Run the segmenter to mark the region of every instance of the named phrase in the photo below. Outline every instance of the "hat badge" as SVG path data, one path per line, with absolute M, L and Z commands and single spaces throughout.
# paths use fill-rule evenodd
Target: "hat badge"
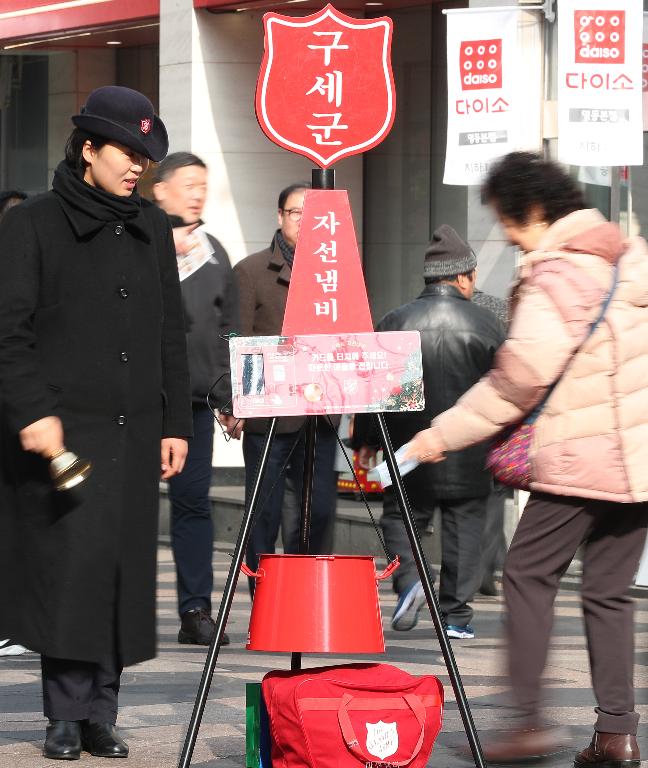
M 140 129 L 142 133 L 146 135 L 150 132 L 152 125 L 152 121 L 148 118 L 144 118 L 146 119 L 141 119 L 140 124 Z

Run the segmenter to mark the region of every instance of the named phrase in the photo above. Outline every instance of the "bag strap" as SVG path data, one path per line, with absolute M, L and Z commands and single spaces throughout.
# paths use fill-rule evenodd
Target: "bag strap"
M 601 305 L 599 313 L 595 320 L 591 323 L 585 336 L 573 352 L 567 364 L 556 380 L 550 386 L 542 399 L 524 420 L 524 424 L 532 424 L 536 421 L 551 395 L 553 391 L 560 381 L 566 372 L 569 364 L 594 333 L 604 318 L 616 290 L 618 283 L 619 262 L 617 261 L 613 270 L 613 279 L 611 287 L 604 299 Z
M 354 698 L 351 694 L 345 694 L 341 699 L 338 710 L 338 720 L 344 741 L 348 749 L 364 764 L 379 763 L 386 762 L 375 756 L 367 756 L 361 748 L 349 716 L 348 709 Z M 402 697 L 414 714 L 419 724 L 420 730 L 417 742 L 409 758 L 399 761 L 388 761 L 391 768 L 402 768 L 410 764 L 419 753 L 423 744 L 425 733 L 426 710 L 418 696 L 411 694 L 406 694 Z
M 392 696 L 366 698 L 355 696 L 347 705 L 347 711 L 363 710 L 367 711 L 384 709 L 401 710 L 406 710 L 411 708 L 400 694 L 398 697 Z M 342 697 L 304 697 L 297 700 L 298 707 L 301 712 L 319 711 L 319 712 L 339 710 Z M 431 694 L 416 694 L 424 707 L 442 707 L 442 700 L 438 693 Z

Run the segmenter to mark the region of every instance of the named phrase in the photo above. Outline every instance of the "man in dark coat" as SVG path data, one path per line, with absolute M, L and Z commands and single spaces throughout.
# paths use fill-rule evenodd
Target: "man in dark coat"
M 494 354 L 505 338 L 504 328 L 494 314 L 470 302 L 474 288 L 476 257 L 470 248 L 450 226 L 443 225 L 436 230 L 425 256 L 424 273 L 426 288 L 417 299 L 388 313 L 376 326 L 379 331 L 418 330 L 421 334 L 425 400 L 425 411 L 385 414 L 392 443 L 398 448 L 407 442 L 435 416 L 456 402 L 491 366 Z M 448 456 L 443 463 L 421 465 L 403 478 L 418 529 L 425 530 L 437 506 L 442 512 L 442 555 L 439 598 L 449 637 L 468 639 L 475 636 L 470 623 L 473 611 L 469 604 L 480 583 L 480 555 L 487 500 L 492 486 L 490 473 L 485 469 L 486 445 L 480 445 Z M 381 523 L 388 550 L 401 556 L 401 566 L 394 574 L 394 588 L 400 597 L 392 619 L 392 628 L 406 631 L 414 627 L 425 598 L 395 495 L 390 487 L 385 490 Z M 353 446 L 360 448 L 364 461 L 375 448 L 376 440 L 372 432 L 373 416 L 356 415 Z
M 0 193 L 0 222 L 9 209 L 22 202 L 28 198 L 26 194 L 17 190 L 7 190 Z M 25 647 L 13 641 L 13 638 L 4 638 L 0 640 L 0 656 L 20 655 L 28 651 Z M 1 411 L 2 406 L 0 401 L 0 424 L 2 419 Z
M 181 622 L 178 643 L 209 645 L 216 626 L 211 615 L 211 595 L 213 587 L 212 555 L 214 534 L 209 493 L 211 483 L 214 428 L 214 416 L 206 401 L 211 389 L 211 400 L 218 408 L 227 408 L 231 400 L 228 335 L 238 328 L 238 291 L 228 255 L 217 239 L 202 230 L 201 216 L 207 197 L 208 172 L 205 163 L 196 155 L 186 152 L 176 152 L 167 156 L 156 168 L 153 192 L 157 204 L 169 215 L 172 225 L 180 276 L 191 384 L 193 433 L 183 473 L 169 481 L 171 509 L 171 539 L 176 568 L 179 612 Z M 230 643 L 226 633 L 221 643 Z
M 278 228 L 269 248 L 249 256 L 236 264 L 234 270 L 239 286 L 241 320 L 240 333 L 244 336 L 280 335 L 284 316 L 293 261 L 307 184 L 294 184 L 281 191 L 278 202 Z M 304 459 L 304 435 L 302 429 L 306 417 L 279 417 L 276 436 L 271 449 L 260 497 L 262 505 L 251 533 L 247 554 L 247 565 L 256 571 L 259 554 L 273 553 L 281 522 L 286 473 L 290 476 L 296 498 L 301 500 Z M 337 441 L 335 434 L 326 423 L 318 418 L 310 540 L 310 553 L 321 554 L 330 552 L 337 494 L 337 477 L 334 466 Z M 256 477 L 269 419 L 255 418 L 245 420 L 243 443 L 246 478 L 246 498 L 250 496 Z M 284 552 L 298 553 L 299 537 L 299 520 L 284 531 Z M 337 428 L 339 418 L 332 421 Z
M 128 748 L 114 728 L 121 667 L 154 657 L 156 649 L 155 591 L 159 478 L 169 478 L 181 471 L 192 429 L 185 338 L 177 267 L 170 225 L 164 213 L 138 196 L 135 185 L 151 159 L 162 160 L 168 147 L 166 132 L 148 99 L 132 89 L 108 86 L 91 93 L 66 146 L 66 159 L 56 168 L 52 190 L 8 211 L 0 228 L 0 400 L 4 406 L 0 431 L 0 636 L 10 635 L 42 655 L 44 713 L 50 720 L 43 754 L 54 759 L 76 759 L 83 748 L 100 757 L 127 757 Z M 54 491 L 48 472 L 48 458 L 60 451 L 64 445 L 93 462 L 92 476 L 70 491 Z

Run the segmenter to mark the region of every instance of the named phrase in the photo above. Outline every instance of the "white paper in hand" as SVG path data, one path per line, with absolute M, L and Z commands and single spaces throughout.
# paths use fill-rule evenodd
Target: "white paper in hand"
M 396 460 L 401 476 L 404 476 L 410 472 L 418 466 L 420 462 L 416 459 L 411 458 L 405 459 L 404 457 L 409 447 L 409 442 L 399 448 L 395 453 Z M 380 482 L 383 487 L 387 487 L 391 485 L 392 481 L 387 464 L 384 460 L 368 473 L 367 478 L 368 480 Z

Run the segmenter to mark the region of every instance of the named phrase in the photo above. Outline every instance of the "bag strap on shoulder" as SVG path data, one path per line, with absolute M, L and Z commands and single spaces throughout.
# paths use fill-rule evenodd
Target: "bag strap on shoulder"
M 610 304 L 614 295 L 618 284 L 619 262 L 617 261 L 614 266 L 613 271 L 613 278 L 611 287 L 604 299 L 601 305 L 599 313 L 594 321 L 591 323 L 585 336 L 573 352 L 567 364 L 556 380 L 551 384 L 541 401 L 523 421 L 527 424 L 532 424 L 536 421 L 551 395 L 553 391 L 564 375 L 572 360 L 594 333 L 604 318 Z

